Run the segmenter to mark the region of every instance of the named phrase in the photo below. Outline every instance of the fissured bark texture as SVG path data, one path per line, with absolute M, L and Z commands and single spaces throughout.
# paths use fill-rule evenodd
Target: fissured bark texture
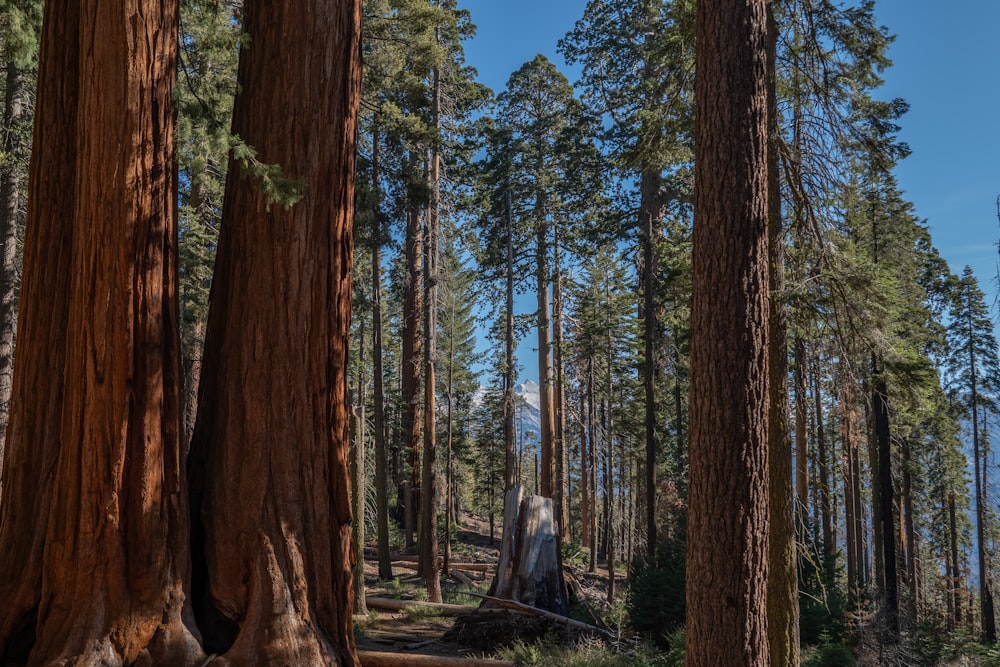
M 703 0 L 698 3 L 696 46 L 696 180 L 691 347 L 690 467 L 690 510 L 688 527 L 686 665 L 694 667 L 769 665 L 767 630 L 768 505 L 768 176 L 767 33 L 766 0 Z
M 33 153 L 19 351 L 15 364 L 14 404 L 8 434 L 10 446 L 0 531 L 0 600 L 0 650 L 4 661 L 41 665 L 195 665 L 203 656 L 185 614 L 188 524 L 179 438 L 179 357 L 176 248 L 176 167 L 174 162 L 172 89 L 176 64 L 178 3 L 167 0 L 71 0 L 46 4 L 40 63 L 38 109 Z
M 352 631 L 351 524 L 346 377 L 351 288 L 356 122 L 360 90 L 360 0 L 289 1 L 253 0 L 244 4 L 246 43 L 241 55 L 233 131 L 255 150 L 259 163 L 279 165 L 284 177 L 301 181 L 301 200 L 291 206 L 266 200 L 257 177 L 235 162 L 230 169 L 209 316 L 197 418 L 191 452 L 196 610 L 208 652 L 220 654 L 218 665 L 357 665 Z

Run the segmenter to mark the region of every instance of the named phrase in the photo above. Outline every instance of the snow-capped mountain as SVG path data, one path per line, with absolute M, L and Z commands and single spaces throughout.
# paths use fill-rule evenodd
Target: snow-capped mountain
M 529 380 L 515 387 L 516 401 L 514 418 L 517 437 L 520 442 L 525 442 L 525 434 L 529 434 L 526 440 L 537 441 L 540 433 L 540 388 L 536 381 Z M 480 406 L 486 398 L 488 391 L 485 387 L 480 386 L 475 393 L 473 399 L 473 405 Z

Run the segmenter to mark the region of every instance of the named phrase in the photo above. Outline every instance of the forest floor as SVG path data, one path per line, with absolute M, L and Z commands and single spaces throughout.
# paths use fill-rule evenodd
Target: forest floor
M 428 607 L 414 606 L 398 611 L 377 608 L 373 603 L 367 616 L 355 615 L 355 634 L 358 650 L 384 652 L 410 656 L 420 655 L 446 658 L 491 657 L 518 639 L 528 642 L 540 637 L 553 638 L 552 628 L 544 619 L 508 614 L 503 622 L 496 617 L 469 633 L 455 627 L 457 618 Z M 451 563 L 486 565 L 485 571 L 459 571 L 458 577 L 442 575 L 442 597 L 445 604 L 478 608 L 483 600 L 468 593 L 486 595 L 492 581 L 499 556 L 500 531 L 497 527 L 495 543 L 491 545 L 488 522 L 464 513 L 454 529 Z M 366 551 L 365 574 L 367 599 L 378 598 L 406 601 L 421 601 L 427 599 L 423 581 L 416 575 L 415 557 L 393 553 L 393 580 L 379 581 L 376 553 L 371 548 Z M 584 597 L 573 616 L 590 624 L 601 623 L 609 608 L 607 602 L 608 571 L 599 567 L 596 573 L 588 573 L 578 558 L 564 565 L 566 574 L 580 585 L 571 587 L 571 597 Z M 620 591 L 624 585 L 624 579 L 616 578 Z M 484 627 L 495 628 L 497 632 L 482 632 Z

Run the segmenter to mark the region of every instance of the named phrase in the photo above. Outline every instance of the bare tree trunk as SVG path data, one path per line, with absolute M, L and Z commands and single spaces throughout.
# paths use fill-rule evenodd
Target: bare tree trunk
M 954 492 L 949 492 L 948 497 L 949 533 L 950 537 L 950 557 L 951 568 L 949 572 L 949 598 L 953 603 L 953 610 L 952 623 L 955 628 L 962 626 L 961 578 L 959 568 L 957 519 L 956 504 Z
M 795 390 L 794 394 L 795 418 L 795 470 L 796 508 L 801 518 L 806 518 L 809 504 L 808 493 L 809 484 L 808 477 L 808 441 L 807 408 L 806 351 L 804 339 L 796 336 L 793 343 L 794 365 L 793 370 Z
M 191 453 L 192 487 L 196 565 L 204 563 L 193 588 L 206 647 L 233 667 L 266 664 L 325 666 L 357 664 L 352 628 L 351 528 L 353 520 L 350 498 L 347 374 L 352 292 L 355 141 L 361 77 L 361 0 L 342 0 L 319 4 L 295 0 L 279 3 L 258 0 L 244 3 L 244 27 L 250 47 L 241 51 L 233 131 L 254 148 L 260 163 L 280 165 L 283 174 L 300 182 L 296 204 L 269 201 L 253 172 L 230 167 L 208 322 L 204 371 Z
M 685 663 L 688 667 L 769 665 L 767 594 L 769 546 L 769 468 L 768 445 L 769 386 L 768 205 L 767 0 L 702 0 L 697 6 L 696 29 L 696 186 L 691 323 L 690 498 L 686 584 L 687 610 Z
M 365 580 L 364 576 L 365 550 L 365 513 L 366 479 L 365 457 L 367 420 L 365 412 L 366 390 L 364 379 L 365 357 L 365 321 L 361 319 L 358 336 L 358 356 L 355 403 L 353 419 L 354 425 L 352 436 L 353 448 L 351 460 L 351 477 L 352 481 L 351 496 L 353 522 L 351 545 L 353 566 L 354 613 L 364 615 L 368 613 L 365 601 Z
M 580 451 L 581 459 L 581 482 L 580 486 L 581 498 L 581 544 L 590 548 L 590 499 L 591 489 L 590 484 L 588 435 L 589 429 L 589 406 L 586 389 L 589 380 L 579 376 Z
M 184 591 L 188 558 L 187 519 L 180 440 L 180 349 L 178 336 L 176 166 L 174 161 L 172 87 L 176 62 L 177 4 L 131 1 L 114 5 L 96 2 L 46 3 L 40 63 L 39 98 L 25 256 L 24 307 L 20 340 L 24 342 L 15 366 L 15 406 L 8 431 L 10 451 L 0 542 L 2 548 L 0 651 L 6 661 L 43 665 L 196 665 L 205 657 L 190 629 Z M 34 525 L 18 526 L 19 521 L 44 518 Z
M 537 323 L 539 366 L 540 408 L 540 438 L 541 472 L 539 483 L 539 495 L 554 499 L 556 482 L 555 432 L 555 418 L 553 400 L 550 299 L 549 298 L 549 262 L 548 225 L 543 221 L 539 221 L 536 236 Z M 543 215 L 542 195 L 539 193 L 536 209 Z
M 874 428 L 878 453 L 878 469 L 879 515 L 877 521 L 881 524 L 883 589 L 884 601 L 883 619 L 887 635 L 885 639 L 893 644 L 899 640 L 898 593 L 896 551 L 896 536 L 894 524 L 894 510 L 891 457 L 890 431 L 887 388 L 880 366 L 876 364 L 872 400 L 874 415 Z
M 793 492 L 793 453 L 788 421 L 788 330 L 787 311 L 784 300 L 785 284 L 785 258 L 782 220 L 778 146 L 779 132 L 775 63 L 778 30 L 770 7 L 768 13 L 768 72 L 767 91 L 770 134 L 768 144 L 767 173 L 769 216 L 768 220 L 769 268 L 769 291 L 772 296 L 769 309 L 769 403 L 768 424 L 770 532 L 769 557 L 770 575 L 767 581 L 768 644 L 773 664 L 795 667 L 799 664 L 799 615 L 795 523 L 795 496 Z
M 424 434 L 422 455 L 419 532 L 420 574 L 425 579 L 429 602 L 442 602 L 438 561 L 437 507 L 438 503 L 437 476 L 437 416 L 436 385 L 438 296 L 440 161 L 436 138 L 428 152 L 430 196 L 426 219 L 425 245 L 424 356 Z M 433 116 L 435 127 L 440 127 L 441 86 L 439 69 L 432 72 L 433 86 Z
M 643 329 L 644 353 L 642 368 L 642 376 L 644 395 L 645 467 L 645 513 L 647 537 L 647 557 L 651 563 L 655 557 L 656 539 L 656 472 L 659 437 L 657 430 L 657 414 L 656 385 L 658 377 L 659 358 L 656 343 L 660 335 L 659 307 L 656 291 L 658 269 L 655 250 L 656 224 L 660 216 L 658 199 L 662 178 L 658 171 L 647 170 L 640 175 L 640 242 L 642 257 L 642 294 L 641 317 Z
M 822 403 L 822 395 L 820 386 L 818 362 L 813 377 L 814 409 L 816 417 L 816 434 L 819 477 L 819 485 L 823 551 L 826 562 L 832 566 L 832 560 L 836 552 L 836 537 L 833 529 L 831 489 L 830 456 L 827 448 Z
M 392 579 L 389 527 L 388 481 L 389 470 L 387 453 L 382 332 L 382 306 L 381 251 L 382 239 L 381 176 L 381 146 L 377 121 L 373 133 L 373 155 L 372 159 L 373 187 L 375 194 L 375 215 L 372 254 L 372 327 L 374 415 L 374 442 L 376 458 L 376 469 L 377 541 L 379 578 L 386 581 Z
M 504 493 L 510 491 L 518 482 L 518 465 L 515 435 L 515 407 L 516 403 L 514 387 L 516 381 L 514 351 L 515 347 L 514 284 L 514 256 L 512 207 L 510 190 L 504 192 L 505 209 L 506 241 L 505 292 L 506 299 L 505 312 L 505 333 L 504 414 L 505 478 Z
M 559 240 L 559 227 L 555 226 L 554 233 L 553 323 L 554 335 L 553 357 L 554 365 L 553 389 L 554 417 L 554 454 L 556 467 L 555 492 L 556 517 L 559 522 L 559 532 L 562 539 L 566 540 L 569 536 L 569 518 L 567 489 L 568 475 L 568 463 L 565 440 L 565 403 L 563 353 L 563 312 L 561 258 L 561 252 Z
M 401 495 L 404 508 L 404 529 L 405 549 L 412 550 L 415 544 L 415 538 L 420 467 L 421 432 L 420 409 L 420 386 L 422 359 L 421 344 L 421 327 L 423 287 L 423 248 L 421 206 L 415 201 L 409 203 L 404 251 L 405 257 L 404 299 L 403 310 L 401 375 L 402 389 L 402 405 L 401 426 L 403 447 L 408 456 L 410 480 L 404 481 Z M 409 161 L 410 178 L 416 178 L 415 174 L 419 160 L 415 153 L 411 153 Z

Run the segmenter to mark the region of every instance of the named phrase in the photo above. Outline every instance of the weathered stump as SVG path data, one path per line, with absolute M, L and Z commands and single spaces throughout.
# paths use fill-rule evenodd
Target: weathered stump
M 493 596 L 518 602 L 565 616 L 569 610 L 567 588 L 563 574 L 557 529 L 555 524 L 552 499 L 539 496 L 522 497 L 522 487 L 516 486 L 505 495 L 504 528 L 497 574 L 491 592 Z M 487 599 L 484 606 L 491 604 Z

